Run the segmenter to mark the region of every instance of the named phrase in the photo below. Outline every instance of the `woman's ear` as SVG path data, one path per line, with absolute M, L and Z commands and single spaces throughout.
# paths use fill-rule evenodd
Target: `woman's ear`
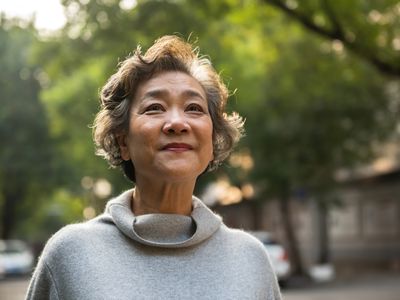
M 128 147 L 126 141 L 126 134 L 122 134 L 122 133 L 116 135 L 116 139 L 120 149 L 121 158 L 125 161 L 126 161 L 130 160 L 130 156 Z

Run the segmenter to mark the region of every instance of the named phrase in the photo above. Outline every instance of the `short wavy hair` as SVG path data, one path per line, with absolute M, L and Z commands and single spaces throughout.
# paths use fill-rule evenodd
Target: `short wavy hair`
M 225 112 L 225 108 L 229 94 L 227 88 L 219 75 L 212 66 L 209 59 L 199 55 L 198 50 L 189 43 L 176 36 L 163 36 L 154 42 L 143 56 L 139 45 L 133 54 L 120 63 L 117 72 L 110 77 L 100 92 L 100 108 L 93 125 L 93 137 L 96 148 L 96 154 L 105 158 L 112 167 L 121 166 L 124 173 L 131 181 L 135 182 L 135 171 L 132 161 L 124 161 L 121 156 L 120 149 L 117 139 L 117 135 L 128 131 L 131 105 L 139 84 L 162 72 L 177 71 L 185 73 L 196 79 L 204 89 L 213 125 L 213 131 L 212 135 L 214 160 L 208 165 L 208 170 L 216 169 L 228 156 L 243 134 L 243 119 L 236 112 L 229 115 Z

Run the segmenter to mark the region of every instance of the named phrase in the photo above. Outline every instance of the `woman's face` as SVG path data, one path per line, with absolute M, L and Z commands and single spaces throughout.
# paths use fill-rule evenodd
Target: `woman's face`
M 173 181 L 195 180 L 206 168 L 213 157 L 212 133 L 213 126 L 208 108 L 208 104 L 204 90 L 197 80 L 182 72 L 171 71 L 158 74 L 139 85 L 133 100 L 131 109 L 128 134 L 118 138 L 122 159 L 127 160 L 131 159 L 135 167 L 136 182 L 139 183 L 143 179 Z

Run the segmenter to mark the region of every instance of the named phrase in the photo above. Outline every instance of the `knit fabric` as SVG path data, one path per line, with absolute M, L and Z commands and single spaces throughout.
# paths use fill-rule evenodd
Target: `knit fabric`
M 193 196 L 193 208 L 191 217 L 171 214 L 154 214 L 134 216 L 130 207 L 132 196 L 132 189 L 109 201 L 103 214 L 96 218 L 84 223 L 68 225 L 55 234 L 46 244 L 30 283 L 26 299 L 86 299 L 116 299 L 120 300 L 131 299 L 261 299 L 276 300 L 281 299 L 279 288 L 264 246 L 256 239 L 243 231 L 230 229 L 223 224 L 221 218 L 208 209 L 199 199 Z

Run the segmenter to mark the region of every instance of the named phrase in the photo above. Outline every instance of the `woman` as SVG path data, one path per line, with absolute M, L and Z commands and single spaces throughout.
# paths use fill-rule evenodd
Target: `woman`
M 240 137 L 243 123 L 238 115 L 227 116 L 224 111 L 228 95 L 227 89 L 207 59 L 199 57 L 189 44 L 174 36 L 161 37 L 142 57 L 139 49 L 123 62 L 101 91 L 101 107 L 94 124 L 94 137 L 98 154 L 102 156 L 113 166 L 121 166 L 126 176 L 135 184 L 135 188 L 127 191 L 109 201 L 103 214 L 85 223 L 66 226 L 52 237 L 47 244 L 38 263 L 28 291 L 27 299 L 280 299 L 279 289 L 266 252 L 262 244 L 244 232 L 227 228 L 219 217 L 206 207 L 193 193 L 196 180 L 204 171 L 215 169 L 227 156 Z

